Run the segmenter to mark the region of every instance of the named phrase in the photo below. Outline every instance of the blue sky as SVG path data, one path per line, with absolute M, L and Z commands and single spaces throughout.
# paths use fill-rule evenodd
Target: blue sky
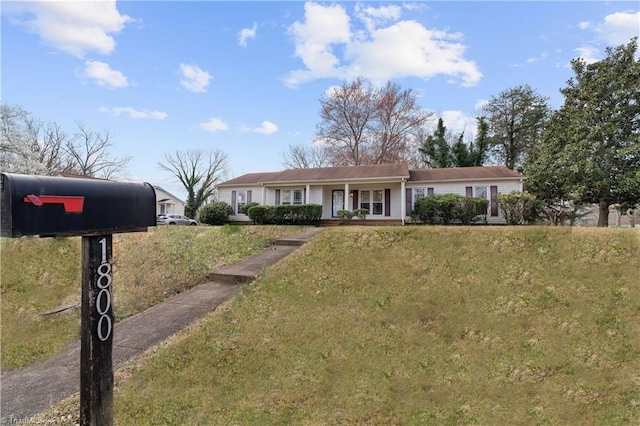
M 640 31 L 639 2 L 548 2 L 461 1 L 437 2 L 168 1 L 2 2 L 1 93 L 4 104 L 18 105 L 44 121 L 54 121 L 70 132 L 79 120 L 95 131 L 109 130 L 113 137 L 113 154 L 131 156 L 127 179 L 155 183 L 184 196 L 171 175 L 157 167 L 167 153 L 189 149 L 221 149 L 230 157 L 229 178 L 250 172 L 282 170 L 282 152 L 290 145 L 310 144 L 318 121 L 319 99 L 329 88 L 361 75 L 376 84 L 391 80 L 418 93 L 420 106 L 443 118 L 449 130 L 474 132 L 473 116 L 481 104 L 503 90 L 527 83 L 557 107 L 563 102 L 559 90 L 572 75 L 569 60 L 579 56 L 589 62 L 604 58 L 604 47 L 625 44 Z

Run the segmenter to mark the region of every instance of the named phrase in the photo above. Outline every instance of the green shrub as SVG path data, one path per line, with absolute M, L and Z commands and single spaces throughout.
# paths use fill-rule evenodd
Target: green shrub
M 273 223 L 272 215 L 273 215 L 272 207 L 268 206 L 256 205 L 258 206 L 253 206 L 247 209 L 247 214 L 254 224 L 269 224 Z
M 315 204 L 302 204 L 300 205 L 279 205 L 273 207 L 273 221 L 275 224 L 290 225 L 316 225 L 319 223 L 322 213 L 322 206 Z
M 414 221 L 420 221 L 427 224 L 433 224 L 437 223 L 438 218 L 439 202 L 438 203 L 439 197 L 438 195 L 433 195 L 424 197 L 416 201 L 414 208 L 411 215 Z
M 498 201 L 499 207 L 502 212 L 504 217 L 508 224 L 513 225 L 521 224 L 529 217 L 533 207 L 534 207 L 535 197 L 534 195 L 517 191 L 512 191 L 510 194 L 498 194 Z
M 233 210 L 231 206 L 225 202 L 221 201 L 216 201 L 218 202 L 213 202 L 206 205 L 201 208 L 199 215 L 200 222 L 211 225 L 223 225 L 229 221 L 229 216 L 233 214 Z
M 466 197 L 455 194 L 437 194 L 421 198 L 417 201 L 414 209 L 411 215 L 414 220 L 429 224 L 433 224 L 440 223 L 444 224 L 457 223 L 468 224 L 478 220 L 486 214 L 486 210 L 488 206 L 488 200 L 472 197 Z
M 340 224 L 343 225 L 348 225 L 353 217 L 355 213 L 349 210 L 339 210 L 335 213 L 337 213 L 337 215 L 340 219 Z
M 317 225 L 321 219 L 322 211 L 322 206 L 315 204 L 303 204 L 299 205 L 258 206 L 249 208 L 247 213 L 254 223 L 259 224 L 296 225 Z
M 353 211 L 354 218 L 355 217 L 356 217 L 364 222 L 366 219 L 367 214 L 369 213 L 368 209 L 357 209 Z
M 239 208 L 239 213 L 247 215 L 248 213 L 248 209 L 255 206 L 259 205 L 259 203 L 255 202 L 251 202 L 243 205 Z
M 475 221 L 480 217 L 486 215 L 487 209 L 489 204 L 488 200 L 482 198 L 468 197 L 463 197 L 460 215 L 460 221 L 464 224 L 469 224 Z

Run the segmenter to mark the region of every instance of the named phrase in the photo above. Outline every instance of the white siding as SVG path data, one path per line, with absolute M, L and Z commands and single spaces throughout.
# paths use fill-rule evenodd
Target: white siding
M 400 191 L 401 187 L 399 183 L 383 183 L 379 184 L 349 184 L 349 192 L 356 190 L 358 191 L 365 190 L 383 190 L 383 212 L 380 216 L 371 214 L 367 215 L 367 219 L 378 220 L 382 220 L 401 219 L 401 195 Z M 332 219 L 332 204 L 333 190 L 340 190 L 344 191 L 345 185 L 332 185 L 330 186 L 325 186 L 322 192 L 323 198 L 325 202 L 323 205 L 323 212 L 322 219 Z M 390 216 L 384 216 L 385 204 L 384 193 L 385 189 L 390 189 L 391 203 Z M 353 211 L 353 200 L 346 193 L 346 202 L 345 209 Z M 359 203 L 361 201 L 359 197 Z
M 515 180 L 507 180 L 503 181 L 497 180 L 479 180 L 471 182 L 458 182 L 414 183 L 416 182 L 407 183 L 407 188 L 426 188 L 430 187 L 434 188 L 434 194 L 454 194 L 466 196 L 466 187 L 470 186 L 474 188 L 480 186 L 487 186 L 487 196 L 490 202 L 490 186 L 497 186 L 498 194 L 505 194 L 514 191 L 522 191 L 520 182 Z M 492 224 L 502 224 L 506 223 L 501 211 L 498 209 L 498 216 L 490 217 L 490 205 L 488 206 L 487 223 Z M 411 212 L 407 212 L 408 217 Z
M 247 190 L 251 190 L 251 202 L 261 203 L 262 195 L 262 186 L 245 186 L 247 187 L 225 188 L 218 188 L 218 200 L 225 202 L 230 205 L 232 205 L 232 191 Z M 242 214 L 230 215 L 229 220 L 236 222 L 245 221 L 250 221 L 249 216 Z
M 161 214 L 161 204 L 165 204 L 167 209 L 169 210 L 164 213 L 184 215 L 184 208 L 185 206 L 183 202 L 161 188 L 159 187 L 154 187 L 156 195 L 156 214 Z M 161 203 L 160 200 L 168 200 Z
M 450 193 L 465 196 L 467 186 L 475 187 L 480 186 L 487 186 L 487 197 L 490 198 L 490 186 L 497 186 L 498 194 L 522 190 L 520 182 L 515 180 L 480 180 L 471 182 L 406 182 L 406 189 L 434 187 L 434 194 L 443 194 Z M 398 220 L 402 219 L 402 202 L 401 185 L 398 181 L 392 183 L 357 184 L 353 183 L 349 184 L 349 192 L 356 190 L 381 190 L 390 189 L 391 207 L 390 216 L 384 216 L 385 201 L 383 201 L 383 215 L 368 215 L 367 219 L 378 220 L 383 220 L 387 219 Z M 332 219 L 332 190 L 345 190 L 345 184 L 334 184 L 330 185 L 309 185 L 308 204 L 321 204 L 323 208 L 322 219 Z M 252 190 L 252 202 L 262 203 L 262 186 L 247 186 L 246 187 L 224 188 L 219 188 L 219 200 L 224 201 L 231 205 L 232 191 L 245 190 Z M 266 188 L 266 205 L 275 205 L 276 190 L 291 189 L 305 189 L 306 185 L 274 187 Z M 505 223 L 500 211 L 498 217 L 492 217 L 488 213 L 487 218 L 487 223 Z M 233 221 L 249 221 L 248 216 L 239 214 L 229 217 Z M 352 199 L 345 193 L 346 202 L 345 209 L 353 210 Z M 410 211 L 406 211 L 406 219 L 410 219 Z

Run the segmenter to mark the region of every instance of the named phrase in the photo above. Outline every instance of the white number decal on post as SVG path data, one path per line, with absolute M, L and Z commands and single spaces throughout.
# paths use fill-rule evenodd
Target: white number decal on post
M 112 329 L 112 321 L 108 313 L 111 306 L 111 285 L 112 281 L 111 270 L 111 265 L 108 261 L 107 256 L 107 242 L 105 237 L 99 241 L 102 247 L 102 252 L 101 263 L 97 269 L 98 278 L 96 283 L 98 288 L 100 288 L 95 300 L 95 304 L 97 311 L 100 316 L 97 326 L 97 336 L 101 341 L 105 341 L 110 337 Z M 106 327 L 105 331 L 102 330 Z

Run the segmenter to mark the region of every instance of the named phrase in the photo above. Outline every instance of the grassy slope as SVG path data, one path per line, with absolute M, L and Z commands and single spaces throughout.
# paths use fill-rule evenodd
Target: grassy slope
M 231 303 L 141 361 L 117 386 L 115 404 L 117 424 L 611 424 L 640 423 L 640 239 L 637 230 L 549 228 L 416 227 L 362 228 L 332 228 L 271 269 Z
M 80 320 L 79 309 L 44 317 L 42 313 L 57 307 L 80 301 L 81 291 L 81 238 L 52 239 L 24 238 L 12 240 L 6 239 L 1 240 L 2 370 L 23 366 L 57 352 L 78 337 Z M 203 282 L 206 274 L 221 266 L 258 252 L 280 236 L 300 231 L 301 227 L 168 227 L 151 228 L 148 233 L 115 234 L 113 243 L 114 293 L 115 312 L 118 320 L 139 312 L 171 295 Z

